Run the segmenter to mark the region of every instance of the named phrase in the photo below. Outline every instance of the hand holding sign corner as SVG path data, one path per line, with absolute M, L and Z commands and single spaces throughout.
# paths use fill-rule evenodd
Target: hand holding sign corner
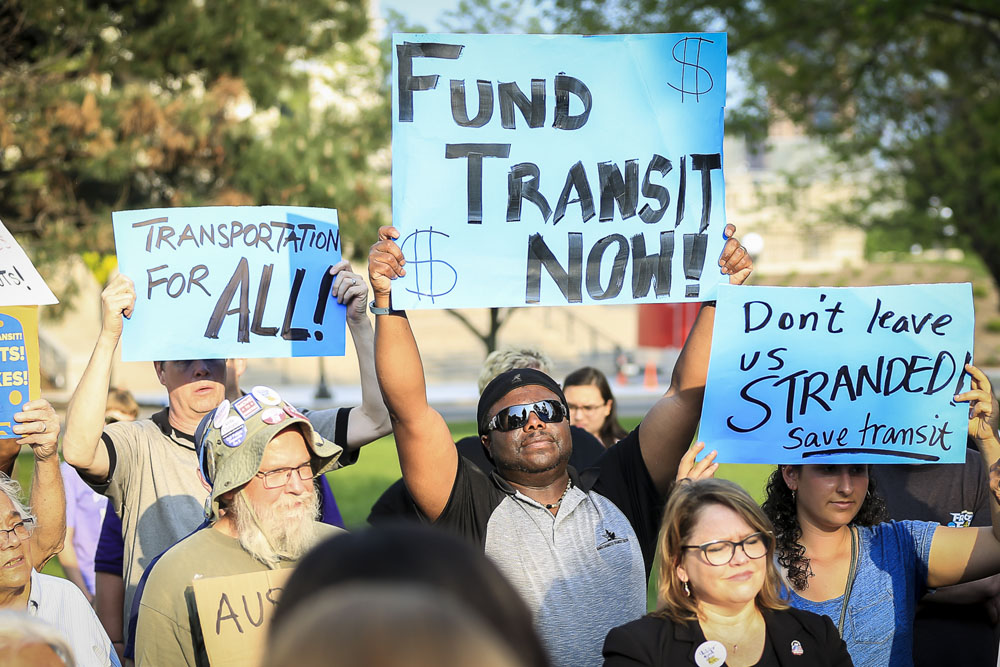
M 374 296 L 375 305 L 381 308 L 390 307 L 391 281 L 407 274 L 404 267 L 405 259 L 396 241 L 399 237 L 399 232 L 393 226 L 382 226 L 379 230 L 379 241 L 371 247 L 369 255 L 369 276 Z

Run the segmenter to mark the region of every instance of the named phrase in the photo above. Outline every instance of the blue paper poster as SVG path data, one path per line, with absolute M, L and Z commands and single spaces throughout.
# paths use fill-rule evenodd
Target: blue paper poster
M 726 93 L 726 35 L 722 33 L 592 36 L 397 34 L 393 36 L 392 120 L 393 136 L 393 219 L 407 263 L 407 274 L 393 284 L 393 305 L 398 308 L 446 308 L 695 301 L 711 299 L 722 277 L 715 265 L 724 244 L 723 117 Z
M 337 211 L 317 208 L 268 206 L 264 207 L 209 207 L 152 209 L 114 212 L 112 216 L 120 271 L 134 281 L 137 299 L 133 315 L 125 323 L 122 343 L 123 361 L 209 358 L 331 356 L 344 355 L 346 309 L 330 296 L 333 279 L 328 270 L 342 258 Z
M 966 283 L 845 288 L 803 288 L 720 286 L 704 406 L 699 437 L 719 452 L 719 462 L 784 464 L 813 463 L 964 463 L 969 405 L 953 403 L 953 397 L 970 387 L 964 367 L 972 359 L 974 319 L 971 285 Z

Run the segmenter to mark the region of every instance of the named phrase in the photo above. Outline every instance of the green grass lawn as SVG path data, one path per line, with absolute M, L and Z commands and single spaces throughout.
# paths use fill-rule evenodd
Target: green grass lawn
M 336 472 L 327 474 L 347 528 L 358 530 L 366 525 L 366 519 L 372 505 L 385 489 L 401 476 L 393 436 L 388 436 L 364 447 L 357 464 Z M 722 464 L 716 476 L 737 482 L 746 489 L 758 502 L 762 501 L 764 484 L 773 466 L 757 465 Z M 15 474 L 27 495 L 29 489 L 33 463 L 30 451 L 23 451 L 19 457 L 15 470 Z M 477 433 L 475 422 L 461 422 L 449 425 L 455 440 Z M 64 576 L 57 559 L 53 558 L 42 571 L 49 575 Z M 650 606 L 655 602 L 655 571 L 650 583 L 649 593 Z M 622 419 L 624 425 L 628 430 L 638 424 L 640 418 Z

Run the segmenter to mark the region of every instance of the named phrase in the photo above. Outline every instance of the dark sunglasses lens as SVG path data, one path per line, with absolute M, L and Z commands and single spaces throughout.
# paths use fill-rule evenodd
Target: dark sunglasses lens
M 565 417 L 565 410 L 560 402 L 552 400 L 544 400 L 532 404 L 511 406 L 497 414 L 497 424 L 498 430 L 509 431 L 521 428 L 527 423 L 532 412 L 536 414 L 541 421 L 548 423 L 556 423 L 562 421 Z

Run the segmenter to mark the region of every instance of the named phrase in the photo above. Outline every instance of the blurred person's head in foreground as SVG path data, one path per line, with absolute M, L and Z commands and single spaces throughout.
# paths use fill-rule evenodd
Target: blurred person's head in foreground
M 500 638 L 498 630 L 489 628 L 481 617 L 469 613 L 467 608 L 445 593 L 427 586 L 368 583 L 358 583 L 341 588 L 328 588 L 296 605 L 280 628 L 272 632 L 264 664 L 274 667 L 464 667 L 527 667 L 508 642 Z
M 272 620 L 271 636 L 275 638 L 297 610 L 317 594 L 355 584 L 384 584 L 394 586 L 424 586 L 455 601 L 475 614 L 490 628 L 509 643 L 509 647 L 526 667 L 541 667 L 549 663 L 533 625 L 531 614 L 521 597 L 496 567 L 484 554 L 465 541 L 433 527 L 400 523 L 335 537 L 323 542 L 303 558 L 286 584 Z
M 6 611 L 0 611 L 0 656 L 3 656 L 2 663 L 7 667 L 74 667 L 76 663 L 69 645 L 65 638 L 55 628 L 23 611 Z

